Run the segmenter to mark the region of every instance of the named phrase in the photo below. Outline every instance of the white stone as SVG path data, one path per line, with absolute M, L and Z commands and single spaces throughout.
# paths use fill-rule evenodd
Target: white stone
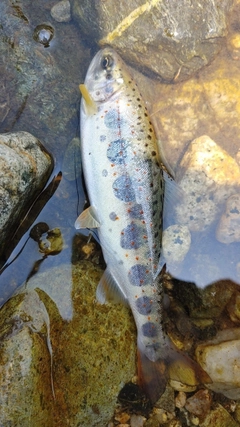
M 206 342 L 197 346 L 196 351 L 196 357 L 198 362 L 211 378 L 212 383 L 206 385 L 209 389 L 223 394 L 230 399 L 239 399 L 240 397 L 240 328 L 236 329 L 232 329 L 220 331 L 214 339 Z

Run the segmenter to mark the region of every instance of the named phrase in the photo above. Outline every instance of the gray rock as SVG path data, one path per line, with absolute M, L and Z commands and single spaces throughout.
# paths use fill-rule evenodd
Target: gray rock
M 68 22 L 71 20 L 71 16 L 70 3 L 68 0 L 62 0 L 54 5 L 51 10 L 51 16 L 58 22 Z
M 80 97 L 78 86 L 83 80 L 90 60 L 89 50 L 83 44 L 77 27 L 71 22 L 62 24 L 56 21 L 51 17 L 49 4 L 42 2 L 42 8 L 38 2 L 33 2 L 29 0 L 16 4 L 8 0 L 1 0 L 0 5 L 0 73 L 1 77 L 0 88 L 0 132 L 23 130 L 30 132 L 44 142 L 47 149 L 59 158 L 59 152 L 63 153 L 67 145 L 76 134 L 78 116 L 76 112 Z M 45 36 L 50 42 L 44 45 Z
M 116 0 L 110 0 L 106 3 L 95 0 L 73 0 L 73 15 L 87 36 L 91 35 L 100 45 L 110 45 L 118 50 L 126 61 L 141 67 L 144 72 L 153 72 L 156 76 L 168 81 L 185 79 L 209 62 L 221 49 L 221 38 L 226 35 L 226 21 L 227 13 L 232 4 L 232 0 L 206 0 L 202 2 L 185 0 L 180 3 L 178 0 L 170 2 L 166 0 L 162 1 L 156 0 L 145 2 L 141 0 L 136 0 L 129 2 L 121 2 L 116 13 Z
M 0 255 L 2 255 L 5 247 L 9 242 L 17 227 L 29 208 L 37 194 L 40 192 L 48 179 L 52 169 L 53 165 L 52 159 L 50 155 L 44 148 L 40 141 L 30 134 L 26 132 L 19 132 L 0 135 L 0 249 Z
M 216 231 L 216 237 L 219 242 L 227 244 L 234 242 L 240 242 L 240 194 L 235 194 L 227 199 L 225 212 L 222 215 L 218 224 Z

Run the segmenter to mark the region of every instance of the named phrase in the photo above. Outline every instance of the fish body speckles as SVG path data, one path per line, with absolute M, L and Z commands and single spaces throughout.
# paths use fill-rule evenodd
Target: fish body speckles
M 163 174 L 160 167 L 155 133 L 139 90 L 120 57 L 111 48 L 105 48 L 97 53 L 90 65 L 85 79 L 81 109 L 81 148 L 84 175 L 91 207 L 82 213 L 76 222 L 76 228 L 96 226 L 107 267 L 98 287 L 97 294 L 99 301 L 104 302 L 111 295 L 118 293 L 119 298 L 128 302 L 133 312 L 138 332 L 139 374 L 140 380 L 153 401 L 164 390 L 167 379 L 162 364 L 159 370 L 157 361 L 167 359 L 169 343 L 162 329 L 162 287 L 159 281 L 161 246 L 163 200 L 164 187 Z

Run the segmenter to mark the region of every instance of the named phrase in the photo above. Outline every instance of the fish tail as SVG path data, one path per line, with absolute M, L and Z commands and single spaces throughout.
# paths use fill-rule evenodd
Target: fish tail
M 149 359 L 144 353 L 144 352 L 138 349 L 138 381 L 139 385 L 143 391 L 149 399 L 153 405 L 164 392 L 168 381 L 168 373 L 167 366 L 164 360 L 158 360 L 154 362 Z
M 138 378 L 139 384 L 143 391 L 147 396 L 152 404 L 154 404 L 164 392 L 168 381 L 170 379 L 182 384 L 190 386 L 195 386 L 199 384 L 204 384 L 211 383 L 212 381 L 208 374 L 202 369 L 200 365 L 186 354 L 178 349 L 167 339 L 163 347 L 162 356 L 155 361 L 151 361 L 142 350 L 138 347 Z

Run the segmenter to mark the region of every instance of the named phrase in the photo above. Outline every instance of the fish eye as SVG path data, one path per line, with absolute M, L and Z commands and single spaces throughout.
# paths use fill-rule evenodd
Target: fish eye
M 101 65 L 103 69 L 107 71 L 111 68 L 112 68 L 113 64 L 113 58 L 109 55 L 105 56 L 102 60 L 102 61 Z

